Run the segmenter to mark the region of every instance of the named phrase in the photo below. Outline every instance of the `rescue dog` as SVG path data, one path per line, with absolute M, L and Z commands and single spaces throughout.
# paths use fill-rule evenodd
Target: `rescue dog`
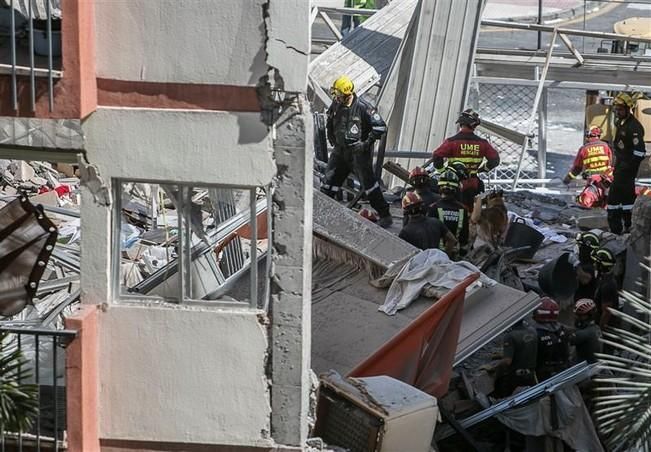
M 471 217 L 471 222 L 477 227 L 477 236 L 485 242 L 497 247 L 501 245 L 508 226 L 508 216 L 503 197 L 503 190 L 489 192 L 482 196 L 477 196 Z

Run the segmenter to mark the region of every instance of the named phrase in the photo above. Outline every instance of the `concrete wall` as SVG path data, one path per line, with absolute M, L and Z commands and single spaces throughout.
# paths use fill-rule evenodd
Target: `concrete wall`
M 100 438 L 127 440 L 263 446 L 270 444 L 270 412 L 268 386 L 265 376 L 267 341 L 265 328 L 258 322 L 258 312 L 180 309 L 148 306 L 113 306 L 99 316 L 100 338 Z
M 115 108 L 101 108 L 83 124 L 88 160 L 99 167 L 101 174 L 126 178 L 144 178 L 152 180 L 187 181 L 255 186 L 268 184 L 276 172 L 272 156 L 272 142 L 266 126 L 261 122 L 259 113 L 240 113 L 175 110 L 158 110 Z
M 86 154 L 82 170 L 82 302 L 105 306 L 99 317 L 100 343 L 100 436 L 104 445 L 123 441 L 155 444 L 147 450 L 172 446 L 188 451 L 183 444 L 257 446 L 301 446 L 306 439 L 309 384 L 311 261 L 311 114 L 302 94 L 306 91 L 310 35 L 309 0 L 141 0 L 119 1 L 98 0 L 96 6 L 97 63 L 99 98 L 108 102 L 83 122 Z M 168 304 L 138 305 L 120 303 L 111 292 L 111 182 L 114 178 L 247 186 L 274 184 L 274 283 L 270 318 L 260 311 L 198 308 Z M 196 101 L 198 85 L 224 97 L 225 101 L 208 104 Z M 248 96 L 245 102 L 231 104 L 241 91 Z M 251 107 L 251 94 L 258 103 L 258 112 Z
M 98 0 L 96 6 L 97 72 L 99 78 L 126 80 L 140 80 L 154 82 L 179 82 L 242 85 L 254 85 L 267 70 L 264 51 L 265 34 L 263 12 L 264 0 L 193 0 L 189 1 L 167 0 L 130 0 L 126 2 L 104 1 Z
M 100 108 L 81 125 L 86 139 L 86 159 L 96 167 L 102 182 L 110 192 L 111 179 L 115 177 L 156 181 L 179 181 L 200 184 L 224 184 L 254 186 L 269 184 L 276 172 L 271 138 L 267 128 L 261 121 L 259 113 L 248 113 L 112 108 Z M 81 259 L 83 268 L 89 270 L 82 272 L 82 298 L 85 303 L 104 303 L 112 299 L 109 268 L 111 244 L 110 238 L 111 210 L 106 206 L 98 204 L 95 196 L 87 186 L 82 188 L 82 235 L 89 245 L 83 247 Z

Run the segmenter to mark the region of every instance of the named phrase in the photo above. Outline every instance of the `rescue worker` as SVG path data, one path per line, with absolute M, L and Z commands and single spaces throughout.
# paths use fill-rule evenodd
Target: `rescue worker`
M 368 18 L 367 16 L 361 16 L 357 15 L 353 16 L 348 15 L 344 15 L 342 18 L 342 35 L 345 36 L 349 33 L 355 28 L 356 28 Z M 375 0 L 346 0 L 343 6 L 347 8 L 364 9 L 376 9 L 376 4 Z
M 601 175 L 610 176 L 612 173 L 612 151 L 607 143 L 600 139 L 602 133 L 600 127 L 591 127 L 586 133 L 587 142 L 579 148 L 576 157 L 570 170 L 562 182 L 567 185 L 572 179 L 576 179 L 583 174 L 584 176 Z
M 435 202 L 441 198 L 434 190 L 436 186 L 435 182 L 423 168 L 416 166 L 410 173 L 408 183 L 413 187 L 415 192 L 419 195 L 427 208 Z
M 616 117 L 615 124 L 616 129 L 613 140 L 613 148 L 615 156 L 614 180 L 608 194 L 607 205 L 607 215 L 610 231 L 616 234 L 630 231 L 632 210 L 635 199 L 635 181 L 640 163 L 645 156 L 644 129 L 640 122 L 632 115 L 631 110 L 635 104 L 631 96 L 625 93 L 621 93 L 613 100 L 613 109 Z
M 538 383 L 536 373 L 538 345 L 537 330 L 523 319 L 516 323 L 510 331 L 504 336 L 503 349 L 503 358 L 495 364 L 490 366 L 488 370 L 495 370 L 498 376 L 496 380 L 496 387 L 499 396 L 504 397 L 510 396 L 514 392 L 516 388 L 524 386 L 533 386 Z
M 602 349 L 602 345 L 600 341 L 601 335 L 601 330 L 595 322 L 594 317 L 596 310 L 596 306 L 593 300 L 588 298 L 582 298 L 576 302 L 574 309 L 576 330 L 570 334 L 569 340 L 570 344 L 575 346 L 576 352 L 576 363 L 586 361 L 590 364 L 598 361 L 594 353 L 601 353 Z
M 578 286 L 574 295 L 574 301 L 584 298 L 593 298 L 596 290 L 596 277 L 594 264 L 591 256 L 592 252 L 600 246 L 600 239 L 595 233 L 588 231 L 577 234 L 576 242 L 578 246 L 578 260 L 575 266 L 577 273 Z
M 602 133 L 600 127 L 591 127 L 586 134 L 587 142 L 579 149 L 571 169 L 565 177 L 563 181 L 567 186 L 573 178 L 575 179 L 581 176 L 586 180 L 585 186 L 576 199 L 577 203 L 581 206 L 588 208 L 604 207 L 606 204 L 607 190 L 612 182 L 612 151 L 607 143 L 600 139 Z
M 327 123 L 326 127 L 328 139 L 334 147 L 329 159 L 324 182 L 321 187 L 322 192 L 334 198 L 351 171 L 355 173 L 370 204 L 378 213 L 380 217 L 378 224 L 383 227 L 388 227 L 393 223 L 388 204 L 385 200 L 372 167 L 372 153 L 374 142 L 382 137 L 386 130 L 386 124 L 374 108 L 355 94 L 353 82 L 346 76 L 341 76 L 334 82 L 331 90 L 334 100 L 327 113 Z
M 408 219 L 406 224 L 399 233 L 399 237 L 418 248 L 422 250 L 439 248 L 440 244 L 443 243 L 445 251 L 449 256 L 453 254 L 456 244 L 456 240 L 442 222 L 435 218 L 426 217 L 426 208 L 422 200 L 418 194 L 414 192 L 408 192 L 404 197 L 402 201 L 403 213 Z
M 534 326 L 536 330 L 538 340 L 537 363 L 536 374 L 541 381 L 545 380 L 567 368 L 569 364 L 569 336 L 565 328 L 558 322 L 559 312 L 559 307 L 557 303 L 550 298 L 546 297 L 541 299 L 541 303 L 534 312 Z
M 596 269 L 596 289 L 594 297 L 594 301 L 596 306 L 596 320 L 599 327 L 603 330 L 608 326 L 615 327 L 618 322 L 613 318 L 608 308 L 619 309 L 619 286 L 613 271 L 616 261 L 614 254 L 609 250 L 602 247 L 594 250 L 591 255 Z
M 475 196 L 484 191 L 484 185 L 477 175 L 480 171 L 488 171 L 498 166 L 500 161 L 499 154 L 488 141 L 476 135 L 474 131 L 480 123 L 479 115 L 470 108 L 461 113 L 456 122 L 460 127 L 457 134 L 448 138 L 434 151 L 432 160 L 436 169 L 442 171 L 446 163 L 463 162 L 468 171 L 468 179 L 464 181 L 461 187 L 461 201 L 471 212 Z
M 448 168 L 440 177 L 438 183 L 439 190 L 441 194 L 441 199 L 429 207 L 428 216 L 435 217 L 439 219 L 455 237 L 459 246 L 459 255 L 464 256 L 467 254 L 469 245 L 469 214 L 466 208 L 458 201 L 457 197 L 459 192 L 460 184 L 457 174 L 452 170 Z

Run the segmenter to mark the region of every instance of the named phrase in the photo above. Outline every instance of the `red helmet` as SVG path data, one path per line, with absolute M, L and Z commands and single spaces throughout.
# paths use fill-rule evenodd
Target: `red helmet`
M 591 138 L 595 137 L 597 138 L 601 137 L 602 133 L 602 131 L 600 127 L 595 126 L 591 127 L 590 127 L 586 134 L 586 137 Z
M 574 309 L 574 313 L 578 315 L 585 315 L 589 314 L 596 309 L 596 303 L 591 299 L 586 298 L 582 298 L 577 301 Z
M 429 178 L 429 174 L 421 167 L 417 166 L 410 173 L 408 183 L 414 186 L 427 184 Z
M 410 173 L 409 177 L 411 178 L 420 177 L 427 177 L 428 175 L 426 171 L 422 168 L 420 166 L 416 166 Z
M 533 316 L 536 321 L 541 322 L 552 322 L 557 321 L 559 314 L 559 305 L 552 299 L 548 297 L 543 297 L 540 304 L 536 309 Z
M 404 210 L 411 209 L 421 206 L 423 202 L 422 198 L 415 192 L 409 192 L 402 198 L 402 207 Z
M 367 208 L 366 208 L 359 210 L 359 215 L 368 220 L 372 222 L 376 222 L 379 220 L 379 216 L 373 211 Z

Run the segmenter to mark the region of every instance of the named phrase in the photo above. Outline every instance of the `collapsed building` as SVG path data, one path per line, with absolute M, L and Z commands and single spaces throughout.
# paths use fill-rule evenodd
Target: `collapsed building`
M 20 64 L 21 37 L 13 37 L 20 54 L 3 69 L 2 138 L 3 202 L 25 197 L 58 231 L 51 254 L 24 265 L 44 270 L 26 283 L 36 285 L 18 314 L 8 310 L 1 329 L 15 335 L 30 362 L 48 364 L 32 366 L 42 403 L 52 403 L 29 433 L 1 432 L 6 441 L 31 441 L 76 451 L 107 450 L 297 450 L 315 435 L 331 446 L 352 450 L 470 450 L 482 442 L 502 442 L 510 430 L 531 437 L 559 438 L 576 448 L 595 451 L 595 430 L 574 385 L 595 374 L 595 365 L 579 364 L 541 384 L 499 402 L 490 398 L 494 381 L 478 368 L 499 350 L 503 333 L 534 310 L 540 299 L 539 274 L 546 263 L 571 250 L 577 229 L 605 228 L 603 215 L 574 207 L 571 194 L 508 192 L 508 209 L 532 222 L 547 238 L 529 261 L 501 255 L 469 267 L 437 259 L 448 280 L 439 285 L 399 286 L 411 296 L 390 305 L 402 269 L 419 260 L 417 249 L 317 191 L 327 151 L 320 129 L 332 79 L 346 71 L 389 122 L 389 133 L 378 151 L 378 172 L 386 159 L 396 159 L 384 182 L 390 187 L 403 185 L 394 168 L 411 168 L 452 130 L 454 119 L 480 85 L 505 76 L 502 61 L 477 45 L 484 0 L 438 1 L 433 9 L 421 1 L 395 0 L 368 19 L 360 28 L 310 61 L 310 19 L 328 12 L 303 2 L 256 1 L 245 5 L 233 2 L 218 11 L 207 1 L 193 2 L 192 6 L 144 0 L 129 5 L 63 0 L 60 10 L 45 11 L 48 1 L 31 13 L 22 1 L 12 5 L 22 15 L 56 23 L 61 13 L 61 55 Z M 552 30 L 572 52 L 559 55 L 511 55 L 506 64 L 518 75 L 513 83 L 545 93 L 551 83 L 596 90 L 615 70 L 593 55 L 582 55 L 566 42 L 573 30 Z M 529 187 L 539 182 L 554 185 L 538 155 L 528 149 L 535 120 L 519 130 L 489 119 L 481 131 L 498 143 L 509 143 L 514 154 L 488 181 L 496 186 Z M 637 265 L 649 250 L 649 201 L 640 197 L 635 210 L 635 227 L 626 243 L 606 233 L 603 237 L 626 259 L 625 288 L 645 295 L 645 270 Z M 648 90 L 648 61 L 635 66 L 623 56 L 619 74 L 626 78 L 606 88 Z M 549 404 L 560 406 L 561 425 L 549 424 Z M 310 370 L 321 375 L 318 404 L 310 393 L 317 386 Z M 352 177 L 348 189 L 354 201 L 360 186 Z M 517 420 L 536 415 L 541 422 L 534 426 Z M 546 76 L 533 81 L 534 67 L 544 68 Z M 539 99 L 531 106 L 534 113 L 543 109 Z

